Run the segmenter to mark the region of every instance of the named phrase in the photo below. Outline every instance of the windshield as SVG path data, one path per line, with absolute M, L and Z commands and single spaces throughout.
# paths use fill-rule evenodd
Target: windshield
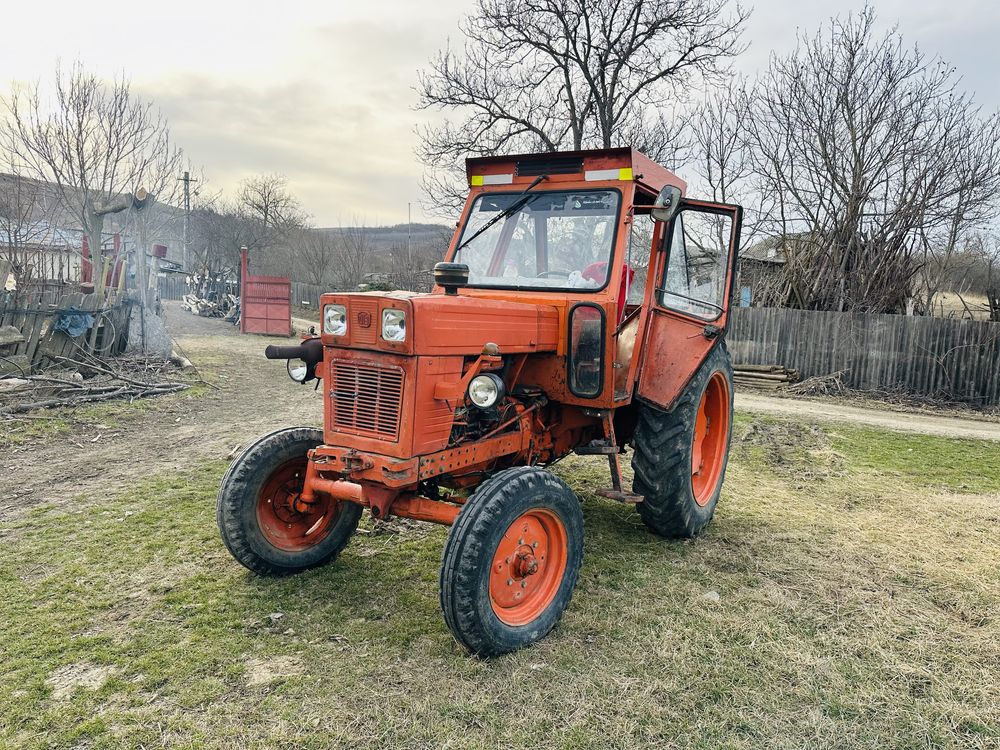
M 515 193 L 492 193 L 481 195 L 474 203 L 463 231 L 459 246 L 500 213 L 519 201 L 524 201 L 524 205 L 504 219 L 495 223 L 456 254 L 454 261 L 469 265 L 469 286 L 489 287 L 597 290 L 606 284 L 620 205 L 620 193 L 615 190 L 577 190 L 573 191 L 545 191 L 523 195 Z

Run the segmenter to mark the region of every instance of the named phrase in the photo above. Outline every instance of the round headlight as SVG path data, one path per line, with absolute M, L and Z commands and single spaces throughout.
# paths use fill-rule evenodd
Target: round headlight
M 406 333 L 405 326 L 405 311 L 396 309 L 385 309 L 382 313 L 382 338 L 387 341 L 394 342 L 401 342 L 405 340 Z
M 475 376 L 470 383 L 468 390 L 468 398 L 473 405 L 482 409 L 486 409 L 495 405 L 504 396 L 504 383 L 500 377 L 492 373 Z
M 346 306 L 337 304 L 329 304 L 324 307 L 323 322 L 323 331 L 332 335 L 341 336 L 347 334 L 347 310 Z
M 286 360 L 286 369 L 290 378 L 294 381 L 300 383 L 304 383 L 308 374 L 308 367 L 305 362 L 298 360 L 295 361 L 295 365 L 292 364 L 293 360 Z

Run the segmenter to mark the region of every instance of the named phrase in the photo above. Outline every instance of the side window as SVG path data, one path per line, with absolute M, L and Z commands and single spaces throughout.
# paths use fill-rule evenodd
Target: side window
M 670 240 L 669 255 L 663 286 L 659 293 L 659 302 L 665 307 L 706 320 L 715 320 L 724 311 L 726 283 L 733 223 L 729 214 L 690 210 L 682 210 L 675 219 Z
M 629 244 L 626 253 L 626 263 L 634 272 L 628 289 L 627 302 L 631 304 L 641 304 L 644 296 L 653 235 L 656 225 L 648 215 L 635 215 L 630 226 Z

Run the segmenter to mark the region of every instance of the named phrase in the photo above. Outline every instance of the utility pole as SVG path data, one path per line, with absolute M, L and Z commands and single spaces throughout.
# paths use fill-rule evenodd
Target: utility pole
M 183 263 L 185 272 L 191 273 L 189 253 L 189 225 L 191 205 L 190 202 L 190 184 L 198 180 L 190 177 L 190 172 L 186 170 L 178 180 L 183 181 L 183 207 L 184 211 L 183 224 Z
M 408 265 L 412 271 L 411 236 L 412 221 L 411 206 L 411 202 L 407 202 L 408 210 L 407 235 L 407 247 Z

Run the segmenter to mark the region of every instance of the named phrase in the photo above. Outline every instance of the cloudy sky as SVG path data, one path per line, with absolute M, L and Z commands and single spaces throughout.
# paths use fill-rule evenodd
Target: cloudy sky
M 222 2 L 218 0 L 172 0 L 159 10 L 154 3 L 56 1 L 19 2 L 3 9 L 6 32 L 0 50 L 0 71 L 12 80 L 51 79 L 57 59 L 82 61 L 88 69 L 108 77 L 125 71 L 139 93 L 154 100 L 168 118 L 176 140 L 208 177 L 211 190 L 229 190 L 248 174 L 281 172 L 318 225 L 336 225 L 362 219 L 371 224 L 406 221 L 408 201 L 413 203 L 413 220 L 421 220 L 419 180 L 421 169 L 414 156 L 415 127 L 431 116 L 414 111 L 416 70 L 449 41 L 460 42 L 457 22 L 472 8 L 472 0 L 379 0 L 375 2 L 306 0 Z M 898 24 L 907 40 L 956 64 L 983 107 L 1000 108 L 1000 49 L 995 41 L 1000 30 L 1000 5 L 984 0 L 950 0 L 946 3 L 881 0 L 877 5 L 882 25 Z M 758 0 L 745 38 L 751 45 L 737 65 L 752 74 L 775 52 L 784 53 L 793 47 L 797 29 L 813 30 L 832 14 L 860 9 L 861 1 L 835 4 L 818 0 Z

